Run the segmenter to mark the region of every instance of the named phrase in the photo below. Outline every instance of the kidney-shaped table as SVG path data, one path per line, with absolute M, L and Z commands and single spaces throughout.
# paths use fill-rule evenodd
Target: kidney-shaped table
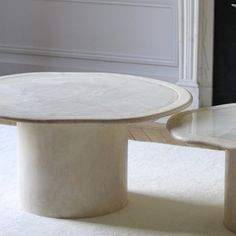
M 179 111 L 189 106 L 192 99 L 190 94 L 184 89 L 172 84 L 152 79 L 126 75 L 99 73 L 30 73 L 0 77 L 0 118 L 2 123 L 9 124 L 17 124 L 18 145 L 19 187 L 22 205 L 27 211 L 44 216 L 62 218 L 90 217 L 106 214 L 122 208 L 127 202 L 127 128 L 129 124 L 149 120 L 154 120 Z
M 224 150 L 226 151 L 225 168 L 225 195 L 224 202 L 225 200 L 224 215 L 224 225 L 236 234 L 236 103 L 232 104 L 228 104 L 204 108 L 182 112 L 174 115 L 168 120 L 167 127 L 171 135 L 176 139 L 195 146 Z

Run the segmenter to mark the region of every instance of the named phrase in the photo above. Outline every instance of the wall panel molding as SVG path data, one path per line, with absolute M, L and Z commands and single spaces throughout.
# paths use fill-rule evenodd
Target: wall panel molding
M 109 5 L 126 6 L 143 7 L 162 8 L 169 8 L 173 6 L 172 2 L 168 4 L 167 5 L 168 1 L 163 1 L 163 3 L 159 3 L 159 1 L 144 1 L 136 0 L 130 1 L 122 0 L 124 1 L 108 0 L 39 0 L 37 1 L 50 2 L 59 2 L 64 3 L 69 2 L 69 3 L 88 4 L 96 4 Z
M 161 10 L 161 14 L 166 14 L 171 15 L 171 24 L 172 30 L 171 36 L 168 40 L 168 44 L 170 44 L 170 52 L 165 55 L 156 56 L 145 54 L 147 55 L 142 55 L 138 48 L 135 54 L 127 52 L 128 53 L 119 53 L 117 49 L 113 52 L 107 52 L 99 49 L 95 50 L 84 50 L 80 45 L 81 49 L 76 48 L 72 50 L 68 50 L 63 46 L 59 48 L 50 47 L 39 47 L 34 45 L 30 46 L 21 44 L 23 43 L 15 44 L 9 43 L 7 44 L 0 41 L 0 53 L 23 54 L 36 55 L 41 55 L 51 57 L 59 57 L 72 58 L 103 61 L 118 62 L 136 64 L 163 66 L 167 66 L 178 67 L 178 26 L 177 17 L 178 11 L 176 3 L 172 1 L 164 0 L 149 1 L 137 0 L 130 1 L 120 0 L 86 0 L 35 0 L 33 1 L 40 4 L 45 3 L 68 3 L 73 2 L 79 4 L 112 5 L 108 10 L 115 10 L 116 6 L 128 7 L 126 6 L 135 7 L 140 7 L 160 9 L 164 9 L 166 10 Z M 150 28 L 149 37 L 151 37 L 151 29 L 155 30 L 154 26 L 156 22 L 153 22 L 153 25 L 149 25 Z M 128 41 L 129 40 L 133 39 L 128 37 L 129 35 L 126 35 Z M 145 44 L 146 49 L 150 51 L 150 49 Z M 139 35 L 141 39 L 141 37 L 145 37 L 145 35 Z M 144 14 L 149 13 L 144 10 Z M 96 22 L 95 22 L 93 27 L 96 27 Z M 38 6 L 47 7 L 47 5 L 44 6 L 40 5 Z M 150 20 L 147 20 L 148 23 L 151 23 Z
M 92 52 L 94 53 L 89 52 L 73 51 L 57 49 L 31 47 L 29 47 L 18 45 L 14 45 L 0 44 L 0 53 L 17 54 L 28 55 L 43 56 L 50 57 L 71 58 L 76 59 L 95 60 L 114 62 L 129 63 L 134 64 L 153 65 L 172 66 L 176 66 L 177 64 L 176 58 L 163 58 L 145 57 L 125 54 L 109 54 L 101 52 Z
M 54 58 L 41 55 L 42 56 L 38 56 L 26 54 L 16 54 L 0 53 L 0 76 L 2 75 L 18 73 L 32 72 L 47 71 L 54 71 L 89 72 L 104 72 L 115 73 L 130 74 L 142 76 L 145 76 L 162 80 L 169 82 L 177 81 L 177 76 L 178 76 L 176 68 L 159 66 L 144 65 L 121 63 L 113 63 L 102 61 L 94 61 L 74 59 L 63 58 L 57 57 Z
M 19 68 L 19 72 L 38 69 L 66 70 L 95 71 L 138 74 L 164 80 L 175 83 L 178 79 L 178 65 L 179 61 L 178 52 L 179 48 L 178 41 L 178 0 L 18 0 L 0 2 L 1 13 L 0 18 L 0 29 L 1 33 L 0 44 L 0 62 L 8 68 L 6 73 L 10 72 L 11 64 L 14 74 Z

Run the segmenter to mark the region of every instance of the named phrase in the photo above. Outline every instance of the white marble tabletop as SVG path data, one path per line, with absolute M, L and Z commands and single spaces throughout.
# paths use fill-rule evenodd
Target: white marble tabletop
M 170 118 L 167 124 L 167 127 L 174 138 L 181 140 L 188 143 L 197 144 L 213 147 L 221 149 L 236 149 L 236 104 L 226 104 L 228 105 L 223 105 L 206 108 L 203 108 L 179 113 Z
M 4 120 L 36 122 L 69 122 L 84 121 L 113 122 L 131 122 L 144 121 L 150 119 L 156 119 L 173 113 L 183 109 L 191 103 L 191 95 L 184 89 L 169 83 L 157 80 L 134 76 L 126 75 L 103 73 L 27 73 L 0 77 L 0 119 Z

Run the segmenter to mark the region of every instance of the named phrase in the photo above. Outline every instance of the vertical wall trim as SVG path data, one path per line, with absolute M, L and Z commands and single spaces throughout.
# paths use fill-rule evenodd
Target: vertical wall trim
M 177 84 L 189 90 L 193 96 L 193 102 L 192 107 L 197 108 L 200 106 L 212 106 L 212 97 L 213 53 L 213 39 L 214 17 L 214 0 L 179 0 L 179 50 L 179 80 Z
M 180 41 L 179 54 L 180 61 L 179 64 L 179 80 L 177 84 L 187 89 L 192 93 L 193 97 L 193 101 L 192 108 L 199 108 L 199 96 L 198 73 L 198 60 L 199 24 L 199 0 L 179 0 L 179 43 Z

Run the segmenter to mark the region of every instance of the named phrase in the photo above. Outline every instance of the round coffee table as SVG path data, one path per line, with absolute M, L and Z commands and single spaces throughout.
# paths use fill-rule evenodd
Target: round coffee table
M 23 207 L 28 211 L 37 214 L 50 217 L 67 218 L 88 217 L 102 215 L 115 211 L 125 206 L 127 202 L 127 126 L 132 123 L 158 119 L 179 111 L 189 106 L 192 99 L 190 94 L 185 90 L 175 85 L 161 81 L 139 77 L 126 75 L 99 73 L 31 73 L 0 77 L 0 118 L 2 122 L 8 124 L 12 122 L 17 124 L 18 139 L 20 196 Z

